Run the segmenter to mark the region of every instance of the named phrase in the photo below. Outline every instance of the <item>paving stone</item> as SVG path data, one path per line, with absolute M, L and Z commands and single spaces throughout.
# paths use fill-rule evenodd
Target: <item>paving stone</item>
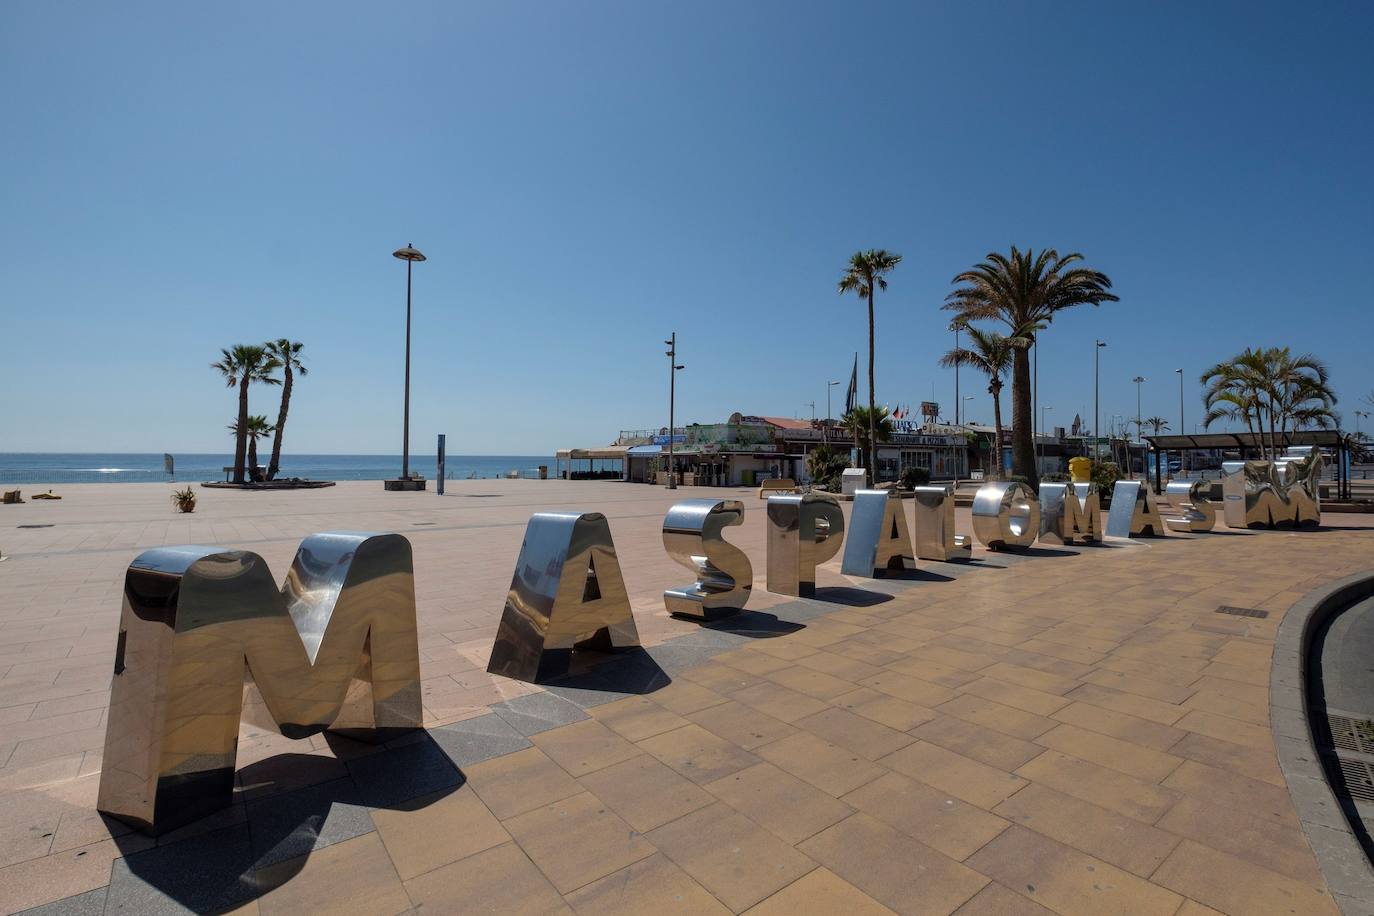
M 253 853 L 257 866 L 265 866 L 309 853 L 372 831 L 374 824 L 367 807 L 360 803 L 360 794 L 353 780 L 345 778 L 317 786 L 249 802 L 246 806 Z
M 825 868 L 820 866 L 747 911 L 748 916 L 826 916 L 837 913 L 851 914 L 855 916 L 881 916 L 894 912 Z
M 468 783 L 492 813 L 499 819 L 505 819 L 547 803 L 578 793 L 582 788 L 572 777 L 539 749 L 532 747 L 474 765 L 467 770 Z
M 581 776 L 579 781 L 636 830 L 644 833 L 686 814 L 714 803 L 715 797 L 671 768 L 645 753 L 633 758 Z
M 783 888 L 816 867 L 810 859 L 748 819 L 734 812 L 725 804 L 716 804 L 687 815 L 647 834 L 647 840 L 733 911 L 741 912 Z
M 758 748 L 757 754 L 781 769 L 791 773 L 834 797 L 838 797 L 882 775 L 884 769 L 854 752 L 805 731 Z
M 504 718 L 495 714 L 489 714 L 430 729 L 429 735 L 444 751 L 456 766 L 461 768 L 528 747 L 532 744 L 528 738 L 520 733 Z
M 643 913 L 690 914 L 694 916 L 726 916 L 731 912 L 700 885 L 664 856 L 655 854 L 568 894 L 567 899 L 578 912 L 611 916 L 638 916 Z
M 222 911 L 244 904 L 259 896 L 254 873 L 255 857 L 252 850 L 248 825 L 241 825 L 140 852 L 115 861 L 108 873 L 109 887 L 105 912 L 149 916 L 153 914 Z
M 711 782 L 758 763 L 760 759 L 736 745 L 693 723 L 681 728 L 654 736 L 639 742 L 639 747 L 690 780 L 700 785 Z
M 420 912 L 459 913 L 472 906 L 472 901 L 489 901 L 506 912 L 552 916 L 573 912 L 543 874 L 515 843 L 496 847 L 439 868 L 406 882 L 405 889 Z
M 438 867 L 510 841 L 510 836 L 470 787 L 465 786 L 455 791 L 417 799 L 400 808 L 373 810 L 372 819 L 401 880 L 408 880 Z
M 990 809 L 1026 784 L 1022 777 L 986 765 L 928 742 L 919 741 L 880 760 L 880 764 L 984 809 Z
M 337 844 L 308 856 L 282 862 L 257 870 L 256 883 L 265 892 L 257 902 L 259 912 L 265 916 L 295 916 L 301 912 L 318 911 L 343 914 L 397 913 L 409 909 L 410 901 L 387 855 L 379 837 L 373 833 Z
M 528 737 L 545 731 L 585 719 L 588 715 L 580 706 L 555 694 L 541 691 L 495 704 L 491 707 L 493 712 L 520 734 Z
M 1326 892 L 1237 858 L 1185 839 L 1153 876 L 1155 883 L 1225 912 L 1261 916 L 1272 914 L 1321 914 L 1338 912 L 1335 904 Z
M 654 854 L 655 849 L 595 796 L 587 791 L 509 818 L 504 824 L 518 844 L 560 893 L 566 893 L 597 880 L 634 862 Z
M 616 734 L 595 719 L 588 720 L 535 734 L 531 739 L 536 746 L 573 776 L 579 776 L 629 759 L 639 754 L 639 750 L 632 744 Z
M 686 720 L 645 697 L 637 696 L 595 707 L 590 713 L 593 717 L 627 740 L 634 741 L 677 728 L 687 724 Z
M 95 890 L 65 898 L 54 902 L 22 911 L 21 916 L 101 916 L 104 911 L 108 888 L 102 887 Z
M 843 802 L 769 763 L 763 762 L 710 783 L 704 787 L 712 794 L 788 843 L 794 845 L 850 815 L 854 810 Z
M 984 845 L 1008 826 L 1007 821 L 925 784 L 894 773 L 889 773 L 843 796 L 843 801 L 953 859 L 961 861 Z
M 799 846 L 802 851 L 866 894 L 898 913 L 909 914 L 947 914 L 970 899 L 987 883 L 987 878 L 863 813 L 858 813 L 806 841 Z

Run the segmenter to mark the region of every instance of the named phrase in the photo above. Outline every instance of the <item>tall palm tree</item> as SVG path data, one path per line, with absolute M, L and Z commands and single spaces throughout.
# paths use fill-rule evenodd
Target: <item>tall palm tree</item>
M 876 463 L 875 443 L 888 441 L 893 431 L 893 423 L 886 406 L 871 409 L 862 405 L 857 405 L 840 418 L 840 425 L 851 434 L 860 450 L 868 473 L 869 484 L 871 487 Z
M 238 344 L 228 349 L 222 349 L 222 359 L 211 364 L 211 368 L 221 373 L 229 387 L 239 386 L 238 417 L 236 423 L 236 443 L 234 467 L 234 482 L 243 484 L 247 445 L 248 411 L 248 391 L 250 383 L 281 384 L 271 374 L 279 365 L 263 346 Z
M 1157 416 L 1152 416 L 1141 421 L 1143 426 L 1148 426 L 1152 429 L 1152 433 L 1157 436 L 1161 431 L 1168 430 L 1170 426 L 1169 422 L 1164 418 Z
M 947 296 L 945 307 L 964 320 L 997 320 L 1005 323 L 1013 335 L 1022 335 L 1024 327 L 1048 325 L 1059 311 L 1080 305 L 1116 301 L 1120 298 L 1110 292 L 1112 283 L 1105 273 L 1075 264 L 1083 260 L 1080 253 L 1061 255 L 1054 249 L 1021 251 L 1013 245 L 1008 256 L 992 251 L 984 261 L 957 275 L 952 282 L 960 285 Z M 1013 355 L 1013 472 L 1038 485 L 1032 418 L 1030 363 L 1027 350 L 1018 348 Z
M 244 427 L 248 445 L 247 463 L 249 478 L 257 481 L 259 469 L 257 453 L 257 444 L 259 439 L 265 438 L 273 433 L 274 429 L 273 425 L 269 423 L 264 415 L 252 415 L 247 418 L 247 422 Z M 236 420 L 226 427 L 237 436 L 241 427 L 240 423 Z
M 1008 337 L 994 331 L 988 331 L 972 326 L 965 326 L 970 346 L 951 349 L 941 358 L 940 365 L 945 368 L 970 366 L 986 374 L 989 380 L 988 390 L 994 400 L 995 441 L 991 451 L 989 472 L 995 477 L 1001 478 L 1001 462 L 994 457 L 1001 450 L 1002 432 L 1002 417 L 1000 405 L 1000 394 L 1004 386 L 1003 377 L 1014 363 L 1014 354 L 1023 351 L 1030 346 L 1030 338 L 1024 333 Z
M 271 356 L 279 362 L 283 370 L 283 378 L 279 412 L 267 474 L 268 481 L 274 479 L 278 471 L 283 434 L 287 418 L 293 386 L 293 370 L 303 377 L 307 375 L 307 368 L 301 363 L 300 354 L 303 344 L 284 338 L 269 342 L 265 345 Z
M 1338 419 L 1333 409 L 1337 399 L 1330 386 L 1327 369 L 1320 360 L 1309 354 L 1294 356 L 1288 347 L 1248 348 L 1239 355 L 1215 365 L 1201 375 L 1204 405 L 1208 411 L 1204 418 L 1206 427 L 1221 419 L 1244 421 L 1250 434 L 1256 436 L 1262 452 L 1271 458 L 1278 455 L 1278 434 L 1287 430 L 1289 424 L 1325 428 L 1336 425 Z
M 867 438 L 871 443 L 876 437 L 876 430 L 873 423 L 876 418 L 874 370 L 875 356 L 875 325 L 874 306 L 875 290 L 887 290 L 886 274 L 890 273 L 902 260 L 901 255 L 881 249 L 854 252 L 848 266 L 838 284 L 838 293 L 852 292 L 867 301 L 868 323 L 868 380 L 869 384 L 868 417 L 870 424 Z M 871 487 L 874 481 L 874 469 L 869 466 L 866 470 L 867 484 Z

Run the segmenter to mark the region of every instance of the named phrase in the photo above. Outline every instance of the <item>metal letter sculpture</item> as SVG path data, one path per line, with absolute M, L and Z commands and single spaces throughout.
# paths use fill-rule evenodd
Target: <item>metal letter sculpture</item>
M 869 577 L 881 577 L 888 569 L 915 569 L 915 559 L 908 527 L 900 498 L 895 491 L 860 489 L 854 495 L 848 536 L 845 544 L 841 572 L 846 575 Z
M 974 534 L 989 550 L 1001 550 L 1010 547 L 1024 548 L 1031 545 L 1040 532 L 1041 522 L 1040 504 L 1031 490 L 1020 482 L 999 481 L 986 484 L 976 492 L 972 510 Z
M 1058 544 L 1073 544 L 1078 539 L 1088 542 L 1098 541 L 1097 520 L 1100 509 L 1096 491 L 1092 483 L 1076 485 L 1064 482 L 1047 482 L 1040 485 L 1041 523 L 1039 536 L 1041 541 Z
M 734 613 L 744 608 L 752 588 L 753 572 L 751 563 L 744 552 L 724 539 L 723 528 L 743 524 L 743 505 L 741 501 L 703 498 L 685 500 L 672 506 L 665 517 L 662 535 L 665 548 L 671 558 L 696 574 L 697 580 L 693 584 L 664 591 L 664 602 L 669 613 L 676 616 L 708 620 Z
M 1199 479 L 1193 480 L 1173 481 L 1167 484 L 1165 493 L 1169 514 L 1164 516 L 1164 523 L 1170 530 L 1192 532 L 1207 532 L 1213 529 L 1216 519 L 1215 508 L 1203 491 L 1211 486 L 1209 481 Z
M 638 634 L 607 521 L 601 513 L 543 512 L 534 514 L 528 523 L 487 671 L 530 683 L 567 673 L 574 648 L 604 650 L 639 646 Z
M 914 518 L 914 545 L 917 558 L 941 561 L 970 558 L 971 554 L 971 540 L 969 536 L 955 534 L 955 503 L 953 494 L 943 486 L 919 486 L 913 488 Z
M 837 555 L 844 539 L 845 524 L 842 510 L 835 496 L 819 493 L 809 493 L 800 495 L 775 495 L 767 499 L 767 574 L 766 587 L 770 592 L 801 597 L 814 597 L 816 567 Z
M 138 555 L 126 572 L 97 808 L 152 834 L 159 834 L 230 805 L 240 721 L 246 704 L 251 718 L 269 717 L 283 735 L 296 739 L 331 728 L 380 737 L 423 725 L 412 557 L 409 542 L 399 535 L 339 532 L 310 535 L 300 546 L 284 586 L 277 587 L 264 560 L 255 553 L 198 546 L 157 548 Z
M 1120 538 L 1134 538 L 1148 535 L 1157 537 L 1164 536 L 1164 525 L 1156 502 L 1147 484 L 1138 480 L 1120 480 L 1115 483 L 1107 524 L 1107 535 Z
M 1227 526 L 1233 528 L 1292 526 L 1314 526 L 1320 523 L 1320 499 L 1319 482 L 1322 465 L 1321 453 L 1316 447 L 1289 448 L 1278 461 L 1249 461 L 1225 462 L 1222 467 L 1224 514 Z

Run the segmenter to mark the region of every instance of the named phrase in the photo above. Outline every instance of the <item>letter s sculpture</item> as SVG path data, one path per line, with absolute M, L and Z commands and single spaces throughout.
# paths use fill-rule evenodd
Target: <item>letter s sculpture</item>
M 744 510 L 742 501 L 702 498 L 681 501 L 670 508 L 663 523 L 662 535 L 665 548 L 670 558 L 695 573 L 697 579 L 693 584 L 667 590 L 663 593 L 666 609 L 675 616 L 709 620 L 732 614 L 744 608 L 752 590 L 753 570 L 748 557 L 742 550 L 723 539 L 723 528 L 742 524 Z

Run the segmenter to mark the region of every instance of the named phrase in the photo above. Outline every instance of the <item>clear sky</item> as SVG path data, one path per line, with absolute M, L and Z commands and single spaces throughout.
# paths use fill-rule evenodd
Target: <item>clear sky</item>
M 31 3 L 0 6 L 0 451 L 228 451 L 236 398 L 207 367 L 224 345 L 287 336 L 303 341 L 311 375 L 296 387 L 288 452 L 399 452 L 405 267 L 389 253 L 411 241 L 431 258 L 416 268 L 412 438 L 418 454 L 446 431 L 451 453 L 532 453 L 609 443 L 619 430 L 667 423 L 667 362 L 660 340 L 679 332 L 678 420 L 716 422 L 735 412 L 798 416 L 824 412 L 827 379 L 848 380 L 854 352 L 867 347 L 863 305 L 834 291 L 849 253 L 882 246 L 905 256 L 878 305 L 878 402 L 939 401 L 952 415 L 953 377 L 935 363 L 952 342 L 940 305 L 954 273 L 1011 244 L 1079 251 L 1114 280 L 1121 303 L 1066 312 L 1043 337 L 1039 375 L 1051 427 L 1093 410 L 1092 339 L 1103 337 L 1102 419 L 1135 415 L 1135 374 L 1144 375 L 1143 412 L 1178 420 L 1177 366 L 1185 368 L 1187 428 L 1200 418 L 1198 371 L 1248 345 L 1288 344 L 1328 360 L 1349 429 L 1359 399 L 1373 388 L 1370 279 L 1374 239 L 1374 7 L 1367 3 L 800 3 L 796 2 L 288 3 Z M 972 420 L 991 421 L 985 386 L 964 373 Z M 276 390 L 254 389 L 252 410 L 275 416 Z

